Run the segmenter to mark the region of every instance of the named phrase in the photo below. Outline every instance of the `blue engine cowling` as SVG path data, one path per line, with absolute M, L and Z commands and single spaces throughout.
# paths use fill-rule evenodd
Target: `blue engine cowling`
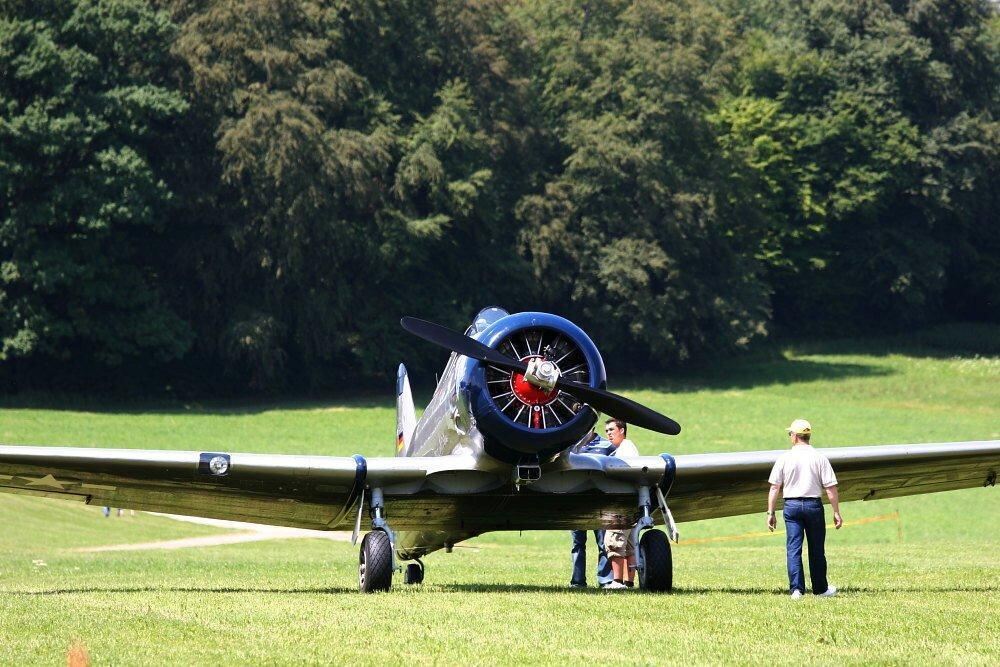
M 462 379 L 460 386 L 483 439 L 485 452 L 495 458 L 512 464 L 549 459 L 559 452 L 575 444 L 591 431 L 597 419 L 596 412 L 588 407 L 579 408 L 577 400 L 560 391 L 550 403 L 551 407 L 540 406 L 544 425 L 520 422 L 520 418 L 514 419 L 517 402 L 505 412 L 503 404 L 508 402 L 507 395 L 497 401 L 497 393 L 507 389 L 500 380 L 488 380 L 489 375 L 496 377 L 497 370 L 475 360 L 467 359 L 465 368 L 460 371 Z M 575 347 L 571 352 L 576 368 L 586 365 L 586 373 L 572 378 L 596 388 L 606 388 L 606 372 L 603 361 L 594 343 L 584 331 L 565 318 L 542 312 L 522 312 L 501 317 L 473 336 L 486 345 L 518 358 L 538 355 L 530 347 L 536 339 L 539 353 L 546 339 L 562 346 L 558 352 Z M 524 340 L 524 347 L 519 350 L 520 340 Z M 534 405 L 525 405 L 530 413 Z M 513 377 L 509 393 L 513 393 Z

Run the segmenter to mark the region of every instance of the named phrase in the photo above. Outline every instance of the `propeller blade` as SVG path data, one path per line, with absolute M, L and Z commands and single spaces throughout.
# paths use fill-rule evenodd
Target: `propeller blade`
M 527 367 L 526 363 L 511 358 L 461 333 L 431 322 L 411 317 L 403 317 L 400 324 L 407 331 L 427 341 L 454 352 L 458 354 L 482 361 L 504 369 L 524 373 Z
M 633 425 L 669 435 L 676 435 L 680 433 L 681 427 L 677 422 L 649 408 L 629 399 L 605 390 L 591 387 L 581 383 L 560 378 L 555 385 L 569 392 L 598 410 Z
M 608 391 L 591 387 L 582 383 L 560 378 L 555 385 L 568 391 L 600 411 L 640 427 L 670 435 L 677 435 L 682 429 L 677 422 L 653 410 L 631 400 Z M 427 341 L 456 353 L 508 370 L 523 373 L 527 370 L 527 364 L 503 354 L 464 334 L 425 320 L 411 317 L 403 317 L 400 323 L 405 330 Z

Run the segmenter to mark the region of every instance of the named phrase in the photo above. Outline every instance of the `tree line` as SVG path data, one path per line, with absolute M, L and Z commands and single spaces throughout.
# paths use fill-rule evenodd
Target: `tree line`
M 963 320 L 1000 321 L 1000 122 L 1000 17 L 990 0 L 83 0 L 0 0 L 0 378 L 8 389 L 110 386 L 271 391 L 327 388 L 384 381 L 402 358 L 428 372 L 442 355 L 400 332 L 398 318 L 411 313 L 461 329 L 481 305 L 562 313 L 589 331 L 613 368 L 659 369 L 744 348 L 777 333 L 821 335 L 893 331 L 926 323 Z

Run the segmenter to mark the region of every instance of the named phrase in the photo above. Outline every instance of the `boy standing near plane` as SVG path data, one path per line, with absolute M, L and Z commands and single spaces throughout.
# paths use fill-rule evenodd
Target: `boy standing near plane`
M 803 535 L 808 543 L 810 577 L 814 594 L 823 597 L 830 597 L 836 594 L 837 588 L 828 585 L 825 546 L 826 527 L 821 496 L 824 488 L 834 512 L 834 523 L 837 530 L 843 524 L 839 508 L 838 482 L 829 460 L 810 445 L 811 424 L 803 419 L 795 419 L 786 430 L 792 445 L 791 450 L 779 456 L 768 479 L 771 485 L 768 497 L 767 520 L 768 529 L 773 532 L 776 526 L 775 508 L 778 492 L 782 492 L 784 505 L 783 516 L 786 528 L 786 556 L 791 598 L 797 600 L 804 596 L 805 588 L 802 557 Z
M 635 569 L 635 557 L 634 552 L 635 546 L 632 540 L 632 532 L 629 528 L 624 530 L 607 530 L 605 537 L 605 546 L 610 559 L 613 573 L 614 581 L 607 585 L 606 589 L 616 590 L 632 587 Z M 623 420 L 611 418 L 605 422 L 605 432 L 608 439 L 615 448 L 612 455 L 625 458 L 639 456 L 638 449 L 632 441 L 626 438 L 627 430 L 627 424 Z

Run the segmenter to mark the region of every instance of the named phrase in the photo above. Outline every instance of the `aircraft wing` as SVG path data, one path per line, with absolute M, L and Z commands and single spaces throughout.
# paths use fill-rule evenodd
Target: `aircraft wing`
M 838 479 L 840 501 L 870 500 L 994 485 L 1000 466 L 1000 440 L 966 442 L 831 448 L 819 449 L 829 459 Z M 734 453 L 685 455 L 676 457 L 676 477 L 668 503 L 677 522 L 761 512 L 766 508 L 767 479 L 778 456 L 786 450 Z
M 753 452 L 622 458 L 567 453 L 543 468 L 541 479 L 519 488 L 512 483 L 511 467 L 472 456 L 410 457 L 335 457 L 148 450 L 0 446 L 0 492 L 77 500 L 91 504 L 305 528 L 351 530 L 364 489 L 378 486 L 384 491 L 390 521 L 396 530 L 452 530 L 473 534 L 487 531 L 627 526 L 636 520 L 636 485 L 658 486 L 665 494 L 677 522 L 759 512 L 765 506 L 768 472 L 783 450 Z M 841 500 L 865 500 L 991 485 L 1000 469 L 1000 441 L 824 448 L 838 476 Z M 366 511 L 362 527 L 371 526 Z
M 461 519 L 462 527 L 476 531 L 616 527 L 632 525 L 637 517 L 636 485 L 657 486 L 663 491 L 675 520 L 680 522 L 762 512 L 766 509 L 768 477 L 777 457 L 787 450 L 624 458 L 573 454 L 565 455 L 543 469 L 539 480 L 514 493 L 509 488 L 483 492 L 459 501 L 459 506 L 447 508 Z M 825 448 L 821 450 L 831 461 L 838 478 L 841 501 L 867 500 L 993 485 L 1000 470 L 1000 441 L 965 442 L 861 447 Z M 437 509 L 443 511 L 450 498 L 440 497 Z M 390 508 L 393 517 L 399 512 Z
M 351 529 L 364 486 L 369 485 L 416 484 L 442 469 L 453 478 L 474 466 L 469 457 L 401 458 L 380 458 L 369 461 L 360 456 L 346 457 L 275 455 L 157 450 L 8 446 L 0 445 L 0 492 L 74 500 L 90 504 L 313 529 Z M 476 478 L 475 470 L 468 477 Z

